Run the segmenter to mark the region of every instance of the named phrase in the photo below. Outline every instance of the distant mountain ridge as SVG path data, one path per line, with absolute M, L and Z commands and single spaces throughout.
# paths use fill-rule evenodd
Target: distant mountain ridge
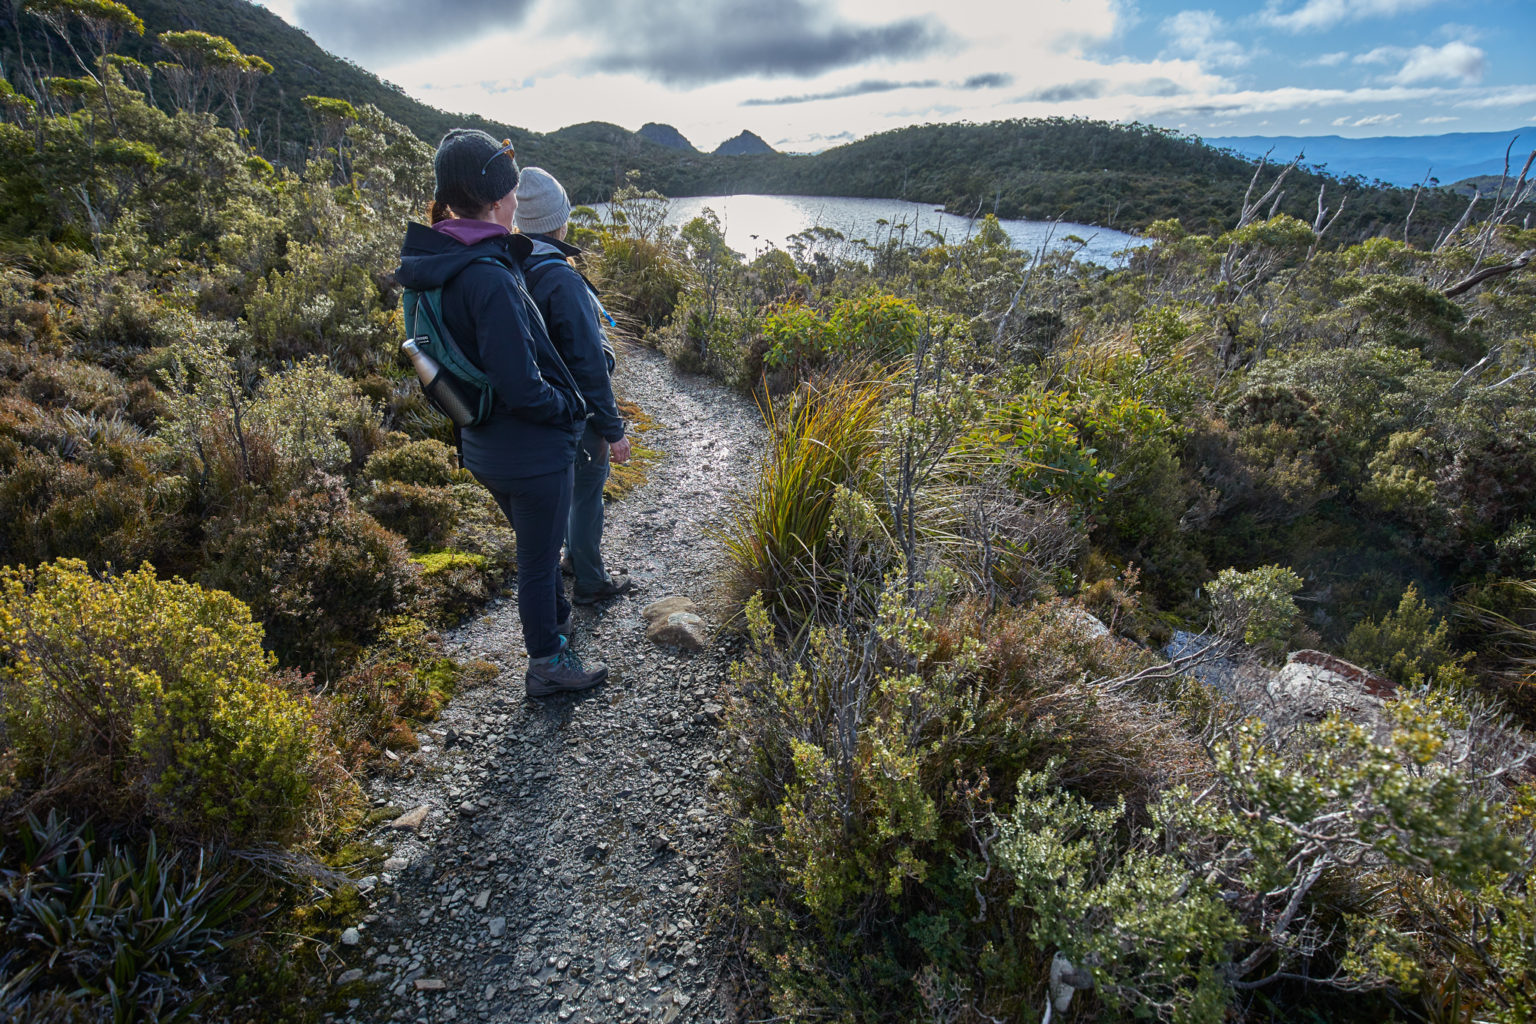
M 1335 135 L 1310 137 L 1282 136 L 1213 137 L 1204 139 L 1206 144 L 1256 158 L 1271 150 L 1270 161 L 1288 162 L 1299 152 L 1305 152 L 1304 164 L 1313 167 L 1326 166 L 1328 173 L 1342 177 L 1357 176 L 1405 187 L 1417 185 L 1429 174 L 1445 185 L 1471 177 L 1501 174 L 1506 148 L 1516 139 L 1510 155 L 1510 174 L 1517 174 L 1530 150 L 1536 149 L 1536 127 L 1529 126 L 1502 132 L 1454 133 L 1430 136 L 1388 136 L 1352 139 Z

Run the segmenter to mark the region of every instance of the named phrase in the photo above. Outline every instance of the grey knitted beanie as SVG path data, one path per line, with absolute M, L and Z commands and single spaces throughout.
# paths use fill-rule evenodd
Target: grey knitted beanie
M 520 232 L 546 234 L 556 231 L 568 221 L 571 208 L 567 193 L 559 182 L 545 170 L 537 167 L 527 167 L 522 173 L 517 188 L 518 205 L 515 215 L 515 224 Z
M 497 154 L 505 145 L 483 131 L 463 128 L 450 129 L 440 142 L 434 156 L 434 169 L 436 181 L 435 198 L 447 204 L 457 213 L 480 211 L 503 198 L 518 186 L 518 173 L 511 153 Z

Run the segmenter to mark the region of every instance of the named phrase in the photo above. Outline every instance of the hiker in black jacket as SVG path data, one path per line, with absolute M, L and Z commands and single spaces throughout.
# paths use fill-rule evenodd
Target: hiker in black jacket
M 523 269 L 529 292 L 539 308 L 550 337 L 574 377 L 590 413 L 576 453 L 573 494 L 566 539 L 574 580 L 573 599 L 579 604 L 592 604 L 629 591 L 629 580 L 615 580 L 606 569 L 601 554 L 604 490 L 611 462 L 624 463 L 631 454 L 624 423 L 617 410 L 610 379 L 614 364 L 613 351 L 600 322 L 605 314 L 593 288 L 569 261 L 582 251 L 564 240 L 571 207 L 565 190 L 555 178 L 541 168 L 531 167 L 522 170 L 517 189 L 516 228 L 533 244 L 529 255 L 524 258 Z
M 423 291 L 440 287 L 444 325 L 466 356 L 491 379 L 496 407 L 486 423 L 461 429 L 462 464 L 489 490 L 512 524 L 516 535 L 518 605 L 528 660 L 526 691 L 534 697 L 595 686 L 607 677 L 604 665 L 583 666 L 569 649 L 570 612 L 559 570 L 559 550 L 565 533 L 573 485 L 573 459 L 587 416 L 581 389 L 547 335 L 540 314 L 526 290 L 520 266 L 532 249 L 529 238 L 512 234 L 518 175 L 511 147 L 478 130 L 453 129 L 441 140 L 434 159 L 436 187 L 431 226 L 409 225 L 395 278 L 403 287 Z

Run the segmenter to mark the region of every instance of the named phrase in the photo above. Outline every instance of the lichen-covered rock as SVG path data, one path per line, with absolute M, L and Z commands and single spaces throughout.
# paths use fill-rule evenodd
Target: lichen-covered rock
M 1305 650 L 1292 653 L 1285 666 L 1272 678 L 1267 687 L 1270 698 L 1289 710 L 1306 718 L 1317 719 L 1336 711 L 1356 722 L 1370 726 L 1379 725 L 1385 701 L 1396 695 L 1396 685 L 1391 681 L 1334 656 L 1318 651 Z
M 675 595 L 663 598 L 646 605 L 641 612 L 642 618 L 649 627 L 675 613 L 682 612 L 696 614 L 698 610 L 694 603 L 689 598 Z
M 690 611 L 675 611 L 665 617 L 652 620 L 647 629 L 647 638 L 654 643 L 673 646 L 690 651 L 703 650 L 709 643 L 708 626 L 702 618 Z

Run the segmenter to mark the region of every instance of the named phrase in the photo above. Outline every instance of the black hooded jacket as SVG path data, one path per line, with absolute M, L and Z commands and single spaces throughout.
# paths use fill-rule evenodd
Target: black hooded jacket
M 548 333 L 581 390 L 590 414 L 588 426 L 612 444 L 625 437 L 624 423 L 617 410 L 610 377 L 609 353 L 611 349 L 600 323 L 601 308 L 588 281 L 565 259 L 581 255 L 581 249 L 546 234 L 527 234 L 535 249 L 522 265 L 530 295 L 543 316 Z
M 509 234 L 466 245 L 451 236 L 414 222 L 407 229 L 395 280 L 407 289 L 424 290 L 441 287 L 444 325 L 467 357 L 489 376 L 496 397 L 495 413 L 483 424 L 461 430 L 464 466 L 482 476 L 515 479 L 554 473 L 572 465 L 587 411 L 578 386 L 549 338 L 538 310 L 527 293 L 519 266 L 531 247 L 526 237 Z M 500 265 L 475 261 L 490 256 Z

